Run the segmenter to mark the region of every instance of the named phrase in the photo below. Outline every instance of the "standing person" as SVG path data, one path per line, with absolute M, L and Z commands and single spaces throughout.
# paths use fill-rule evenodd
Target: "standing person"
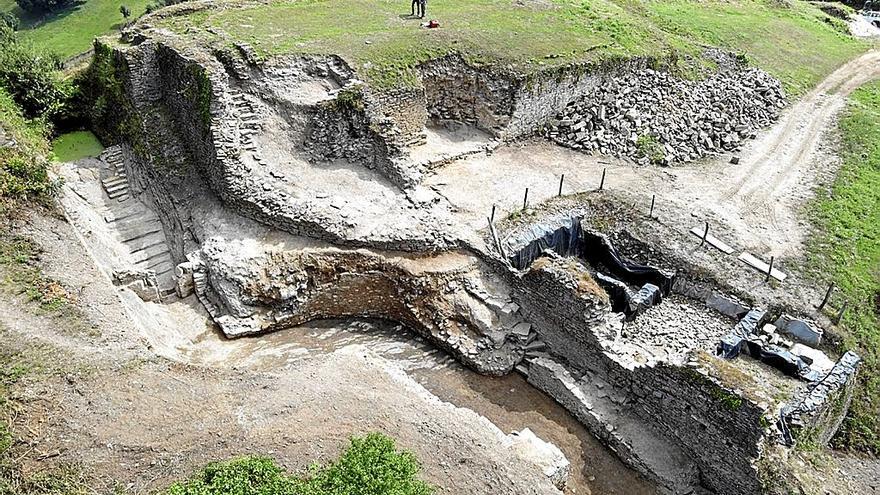
M 424 18 L 426 14 L 426 8 L 427 0 L 417 0 L 419 4 L 419 9 L 420 13 L 419 18 Z
M 411 9 L 411 15 L 412 17 L 416 17 L 418 12 L 416 11 L 421 9 L 420 8 L 420 4 L 421 0 L 412 0 Z

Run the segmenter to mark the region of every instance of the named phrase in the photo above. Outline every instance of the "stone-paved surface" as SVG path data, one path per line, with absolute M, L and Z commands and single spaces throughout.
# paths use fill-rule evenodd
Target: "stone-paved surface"
M 766 126 L 776 120 L 780 108 L 784 105 L 785 97 L 779 81 L 760 70 L 734 66 L 700 81 L 682 80 L 666 72 L 645 69 L 609 77 L 593 91 L 572 103 L 546 128 L 545 135 L 558 144 L 589 152 L 631 157 L 643 163 L 660 162 L 667 164 L 697 159 L 708 154 L 738 149 L 743 141 L 754 136 L 755 130 Z
M 720 337 L 730 332 L 736 323 L 696 302 L 675 294 L 658 305 L 651 307 L 632 322 L 626 324 L 622 332 L 623 338 L 646 349 L 661 359 L 682 362 L 689 351 L 695 349 L 714 351 Z

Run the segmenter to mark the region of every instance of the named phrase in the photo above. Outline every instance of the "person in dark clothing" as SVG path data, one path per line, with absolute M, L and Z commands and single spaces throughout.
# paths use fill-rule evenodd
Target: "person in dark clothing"
M 418 0 L 420 13 L 419 14 L 419 18 L 424 18 L 426 14 L 426 8 L 427 0 Z
M 412 0 L 411 9 L 411 16 L 416 18 L 417 14 L 417 9 L 420 9 L 420 0 Z

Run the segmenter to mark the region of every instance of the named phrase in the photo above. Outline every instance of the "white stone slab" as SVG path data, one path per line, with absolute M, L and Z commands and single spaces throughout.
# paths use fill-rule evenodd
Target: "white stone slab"
M 766 274 L 770 265 L 757 258 L 753 255 L 747 252 L 743 252 L 738 258 L 745 263 L 755 268 L 764 274 Z M 786 274 L 775 268 L 774 267 L 770 275 L 781 282 L 787 278 Z
M 708 234 L 706 238 L 706 242 L 726 254 L 732 254 L 734 251 L 734 249 L 722 241 L 711 234 Z M 705 232 L 705 227 L 694 227 L 689 232 L 695 235 L 701 239 Z

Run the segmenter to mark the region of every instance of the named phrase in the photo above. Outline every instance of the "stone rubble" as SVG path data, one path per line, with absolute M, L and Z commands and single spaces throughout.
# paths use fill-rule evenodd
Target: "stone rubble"
M 666 72 L 649 69 L 609 77 L 593 91 L 567 106 L 544 130 L 545 136 L 558 144 L 578 150 L 631 158 L 643 164 L 654 163 L 670 164 L 694 160 L 712 153 L 738 150 L 745 139 L 753 138 L 757 129 L 765 127 L 777 119 L 779 110 L 784 106 L 785 96 L 779 81 L 759 69 L 741 67 L 722 71 L 700 81 L 682 80 Z

